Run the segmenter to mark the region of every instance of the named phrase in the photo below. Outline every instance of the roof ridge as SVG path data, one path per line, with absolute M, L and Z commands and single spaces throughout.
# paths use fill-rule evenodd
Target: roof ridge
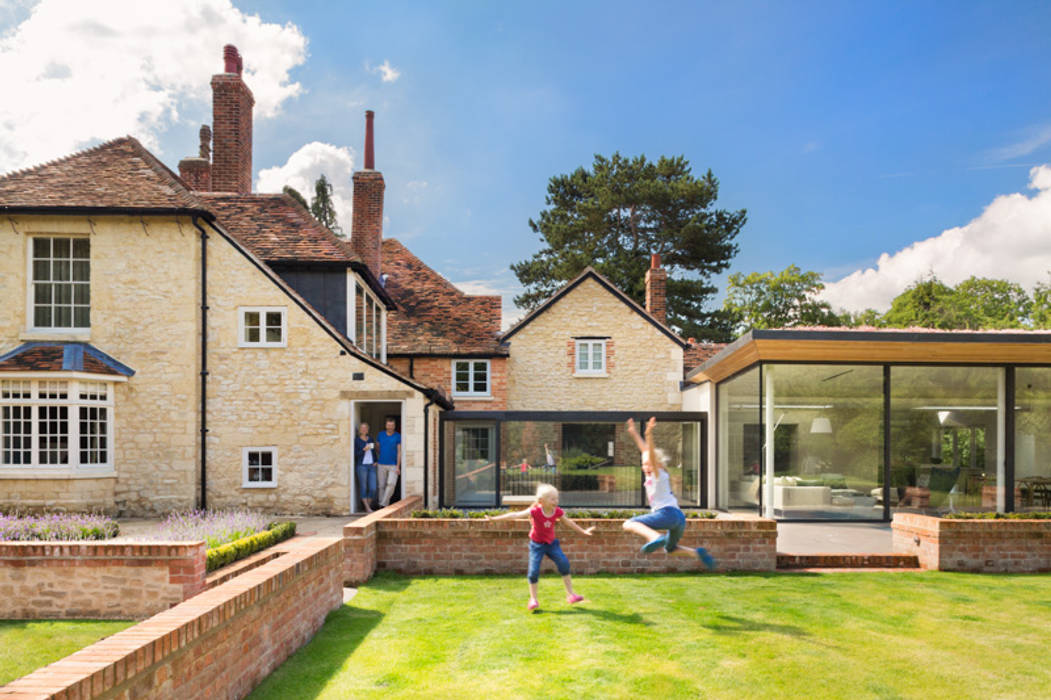
M 171 180 L 174 185 L 182 190 L 182 194 L 189 199 L 190 202 L 198 206 L 204 204 L 198 200 L 189 186 L 182 180 L 180 176 L 170 169 L 151 152 L 147 149 L 134 137 L 129 135 L 125 138 L 129 141 L 133 148 L 146 162 L 156 174 L 163 178 Z
M 28 166 L 5 173 L 0 173 L 0 180 L 32 173 L 34 171 L 60 164 L 77 157 L 97 152 L 114 145 L 121 141 L 136 140 L 128 134 L 124 136 L 117 137 L 93 146 L 61 156 L 45 162 Z

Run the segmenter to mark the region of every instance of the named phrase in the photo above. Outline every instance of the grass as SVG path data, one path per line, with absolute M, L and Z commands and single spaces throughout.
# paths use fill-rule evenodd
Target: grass
M 1006 576 L 903 572 L 897 573 L 616 576 L 581 576 L 574 583 L 587 602 L 568 607 L 557 575 L 541 576 L 541 612 L 527 614 L 525 577 L 406 578 L 383 573 L 361 588 L 353 601 L 330 614 L 320 633 L 255 690 L 251 698 L 392 698 L 407 697 L 596 698 L 679 697 L 742 698 L 1021 698 L 1044 697 L 1051 686 L 1051 665 L 1046 663 L 1046 642 L 1051 623 L 1051 576 Z
M 128 621 L 40 621 L 0 620 L 0 686 L 8 683 L 35 670 L 67 656 L 136 623 Z

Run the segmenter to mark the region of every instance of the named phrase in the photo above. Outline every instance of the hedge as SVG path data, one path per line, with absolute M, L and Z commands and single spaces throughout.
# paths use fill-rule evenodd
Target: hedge
M 981 519 L 1036 520 L 1051 519 L 1051 512 L 1014 512 L 1006 513 L 984 512 L 962 512 L 946 513 L 940 517 L 947 519 Z
M 272 523 L 267 530 L 248 536 L 206 551 L 207 561 L 206 570 L 210 572 L 248 556 L 254 553 L 290 538 L 295 534 L 296 526 L 294 522 Z

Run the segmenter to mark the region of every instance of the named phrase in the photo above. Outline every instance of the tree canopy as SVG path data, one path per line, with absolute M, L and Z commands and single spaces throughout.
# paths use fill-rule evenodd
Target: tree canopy
M 723 307 L 736 332 L 740 334 L 754 328 L 776 328 L 819 325 L 842 325 L 840 318 L 832 312 L 830 304 L 816 297 L 825 286 L 821 283 L 819 273 L 812 271 L 803 272 L 797 265 L 791 265 L 779 273 L 769 272 L 754 272 L 747 275 L 736 273 L 729 276 L 727 292 Z
M 727 339 L 730 328 L 722 312 L 705 308 L 717 291 L 710 277 L 725 270 L 739 249 L 735 240 L 746 220 L 746 212 L 712 208 L 718 196 L 718 182 L 710 170 L 696 178 L 685 156 L 661 157 L 654 163 L 641 156 L 630 158 L 616 153 L 607 158 L 597 154 L 591 167 L 549 178 L 545 209 L 527 223 L 541 237 L 544 247 L 530 258 L 510 266 L 526 290 L 513 301 L 522 308 L 532 309 L 590 265 L 642 305 L 645 299 L 645 275 L 652 253 L 660 254 L 667 273 L 667 311 L 669 324 L 683 335 L 714 339 Z
M 310 210 L 316 219 L 335 233 L 342 234 L 342 230 L 338 223 L 334 205 L 332 199 L 333 187 L 322 172 L 315 184 L 315 193 L 310 206 Z

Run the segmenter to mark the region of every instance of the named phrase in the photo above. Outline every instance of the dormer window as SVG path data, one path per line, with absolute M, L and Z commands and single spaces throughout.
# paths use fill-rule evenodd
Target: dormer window
M 357 278 L 353 278 L 353 284 L 349 286 L 352 296 L 348 301 L 348 336 L 357 347 L 370 356 L 384 362 L 386 361 L 386 308 L 369 288 L 361 283 Z
M 90 328 L 90 239 L 83 237 L 55 237 L 35 236 L 31 240 L 29 280 L 30 284 L 30 319 L 32 328 L 52 330 L 77 330 Z

